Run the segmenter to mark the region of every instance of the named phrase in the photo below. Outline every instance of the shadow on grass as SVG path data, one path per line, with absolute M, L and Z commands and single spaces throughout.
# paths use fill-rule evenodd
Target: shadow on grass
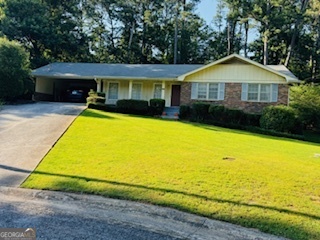
M 87 182 L 91 181 L 96 182 L 106 183 L 108 184 L 127 187 L 139 189 L 150 190 L 157 191 L 165 193 L 170 193 L 179 194 L 183 195 L 197 198 L 216 202 L 221 203 L 227 203 L 242 206 L 252 207 L 259 208 L 285 213 L 291 214 L 299 216 L 306 217 L 316 220 L 320 220 L 320 216 L 285 209 L 274 207 L 265 206 L 257 204 L 250 204 L 237 201 L 209 197 L 197 194 L 189 193 L 189 192 L 171 189 L 153 187 L 136 184 L 127 183 L 123 182 L 113 181 L 102 179 L 86 177 L 74 175 L 61 174 L 55 173 L 45 172 L 36 170 L 31 173 L 36 174 L 52 176 L 74 179 L 83 180 Z M 0 164 L 0 168 L 8 170 L 17 172 L 30 173 L 30 171 L 18 168 L 8 166 Z
M 306 217 L 318 221 L 320 220 L 320 216 L 286 209 L 255 204 L 250 204 L 238 201 L 234 201 L 220 198 L 215 198 L 183 191 L 172 189 L 153 187 L 142 185 L 123 182 L 113 181 L 95 178 L 72 175 L 53 173 L 36 170 L 32 173 L 42 175 L 58 177 L 53 187 L 43 189 L 96 194 L 111 197 L 128 200 L 144 201 L 164 206 L 172 207 L 181 210 L 193 213 L 195 213 L 187 207 L 178 203 L 172 203 L 165 199 L 160 202 L 153 202 L 143 198 L 138 193 L 142 190 L 146 190 L 158 192 L 161 196 L 167 193 L 178 194 L 184 196 L 222 204 L 229 204 L 241 207 L 255 208 L 263 210 L 276 211 L 274 212 L 289 214 L 301 217 Z M 275 220 L 262 216 L 257 216 L 257 219 L 248 218 L 244 216 L 231 216 L 223 213 L 218 215 L 208 213 L 206 216 L 252 228 L 257 228 L 268 233 L 281 235 L 293 239 L 311 239 L 316 232 L 310 232 L 298 226 Z M 112 186 L 106 190 L 106 188 L 98 189 L 93 189 L 78 181 L 87 182 L 92 182 L 108 184 Z M 17 172 L 30 173 L 30 171 L 0 164 L 0 168 Z M 119 189 L 116 187 L 127 187 L 131 189 Z
M 114 117 L 109 115 L 109 114 L 105 112 L 101 112 L 97 110 L 92 110 L 90 109 L 85 111 L 80 115 L 83 117 L 99 118 L 102 119 L 118 119 Z

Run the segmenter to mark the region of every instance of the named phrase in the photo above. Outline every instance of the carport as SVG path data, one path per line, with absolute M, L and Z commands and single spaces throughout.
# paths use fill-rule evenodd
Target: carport
M 87 93 L 90 89 L 97 90 L 97 82 L 93 79 L 66 78 L 66 77 L 62 78 L 58 78 L 36 77 L 36 86 L 34 98 L 38 101 L 53 101 L 60 102 L 67 101 L 66 96 L 67 90 L 80 89 L 84 90 Z

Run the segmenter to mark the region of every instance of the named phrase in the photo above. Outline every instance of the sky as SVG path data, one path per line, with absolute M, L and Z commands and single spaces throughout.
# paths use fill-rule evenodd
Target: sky
M 198 6 L 196 12 L 199 13 L 202 18 L 206 20 L 207 24 L 209 24 L 212 22 L 213 18 L 216 14 L 216 10 L 217 2 L 216 0 L 201 0 L 201 1 Z

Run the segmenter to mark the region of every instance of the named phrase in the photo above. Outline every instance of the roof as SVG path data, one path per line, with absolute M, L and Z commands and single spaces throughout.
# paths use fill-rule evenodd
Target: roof
M 288 69 L 283 65 L 268 65 L 266 66 L 278 72 L 288 76 L 288 77 L 298 80 L 298 78 Z
M 211 63 L 184 74 L 178 77 L 178 80 L 182 81 L 188 76 L 195 73 L 211 67 L 216 65 L 224 63 L 233 59 L 237 59 L 246 63 L 251 64 L 265 70 L 273 73 L 282 77 L 284 77 L 287 82 L 290 83 L 300 82 L 298 78 L 283 65 L 268 65 L 266 66 L 249 59 L 241 56 L 237 54 L 232 54 L 228 56 Z
M 289 83 L 300 82 L 298 78 L 283 65 L 270 65 L 266 66 L 236 54 L 233 54 L 206 65 L 192 64 L 179 64 L 175 65 L 171 64 L 115 64 L 93 63 L 52 63 L 34 70 L 31 74 L 35 77 L 59 78 L 64 79 L 111 79 L 115 80 L 119 79 L 144 80 L 152 79 L 171 80 L 178 80 L 183 81 L 187 76 L 213 66 L 235 59 L 253 65 L 282 77 Z
M 196 65 L 186 64 L 182 65 L 156 64 L 112 64 L 90 63 L 52 63 L 34 70 L 31 74 L 35 77 L 65 78 L 72 79 L 95 79 L 99 78 L 110 79 L 160 79 L 175 80 L 181 75 L 199 68 L 204 65 Z

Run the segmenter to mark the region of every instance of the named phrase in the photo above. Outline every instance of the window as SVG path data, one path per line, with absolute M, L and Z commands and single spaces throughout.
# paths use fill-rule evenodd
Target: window
M 118 100 L 118 95 L 119 83 L 111 82 L 109 83 L 108 94 L 108 99 L 111 100 Z
M 132 96 L 131 94 L 132 99 L 140 100 L 142 96 L 142 84 L 140 83 L 133 83 L 132 86 Z
M 241 97 L 242 101 L 264 102 L 277 102 L 278 96 L 278 84 L 251 84 L 243 83 L 242 86 L 242 95 Z
M 224 100 L 225 83 L 192 83 L 192 90 L 191 97 L 192 99 L 205 100 Z
M 162 95 L 162 84 L 154 84 L 154 94 L 153 98 L 157 99 L 161 99 Z

